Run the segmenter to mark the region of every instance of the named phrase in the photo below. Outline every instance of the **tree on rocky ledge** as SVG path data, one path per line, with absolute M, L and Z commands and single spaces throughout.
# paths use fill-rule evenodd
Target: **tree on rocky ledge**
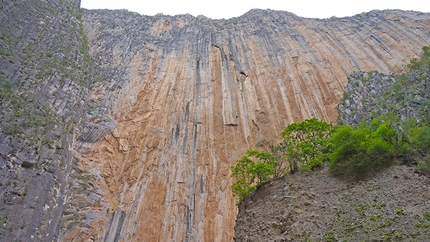
M 233 194 L 238 198 L 238 204 L 245 198 L 261 184 L 268 181 L 273 178 L 276 170 L 277 157 L 271 153 L 266 151 L 248 150 L 245 156 L 240 159 L 236 161 L 236 165 L 231 167 L 232 174 L 231 176 L 235 178 L 236 182 L 233 184 L 232 189 Z
M 230 175 L 236 180 L 232 187 L 232 192 L 238 199 L 238 204 L 261 184 L 275 178 L 282 177 L 289 171 L 294 172 L 299 169 L 311 170 L 315 167 L 321 165 L 323 162 L 322 154 L 327 145 L 327 139 L 333 128 L 331 124 L 325 122 L 314 118 L 297 123 L 293 123 L 287 126 L 282 133 L 284 140 L 278 145 L 274 145 L 270 142 L 264 142 L 260 143 L 260 147 L 268 146 L 268 150 L 261 151 L 253 149 L 247 151 L 246 155 L 236 161 L 236 165 L 231 167 L 232 175 Z
M 291 171 L 297 171 L 299 168 L 307 170 L 311 170 L 323 163 L 323 160 L 321 155 L 327 144 L 327 139 L 332 131 L 333 129 L 332 124 L 313 118 L 300 122 L 291 124 L 286 127 L 281 134 L 287 146 L 286 147 L 287 155 L 290 162 Z

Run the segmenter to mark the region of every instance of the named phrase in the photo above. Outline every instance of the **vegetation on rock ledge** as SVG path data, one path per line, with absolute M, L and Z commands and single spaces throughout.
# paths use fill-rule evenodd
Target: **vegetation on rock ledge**
M 348 124 L 335 126 L 315 118 L 288 125 L 281 134 L 283 139 L 281 143 L 274 145 L 270 142 L 265 141 L 257 145 L 264 150 L 248 150 L 245 156 L 238 160 L 236 165 L 231 167 L 232 177 L 236 180 L 232 187 L 233 194 L 238 198 L 238 204 L 242 202 L 250 193 L 263 183 L 283 176 L 289 172 L 294 172 L 298 170 L 312 170 L 327 163 L 330 171 L 334 176 L 349 180 L 362 180 L 397 162 L 404 164 L 417 164 L 417 171 L 430 175 L 430 122 L 428 93 L 420 99 L 428 100 L 421 105 L 416 105 L 412 115 L 404 116 L 392 109 L 375 117 L 375 112 L 369 112 L 369 117 L 364 117 L 361 122 L 349 125 Z M 398 98 L 399 89 L 403 90 L 405 86 L 409 88 L 420 89 L 409 83 L 405 79 L 425 86 L 430 84 L 429 78 L 430 62 L 430 47 L 424 46 L 421 60 L 412 60 L 408 67 L 407 72 L 397 77 L 397 81 L 391 86 L 394 94 L 388 97 L 392 103 L 403 102 L 404 98 Z M 349 98 L 346 94 L 343 98 Z

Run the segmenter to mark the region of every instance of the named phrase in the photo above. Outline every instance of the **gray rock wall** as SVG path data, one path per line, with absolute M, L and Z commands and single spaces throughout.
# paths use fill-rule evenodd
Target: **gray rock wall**
M 55 241 L 62 229 L 66 229 L 67 218 L 63 217 L 64 203 L 68 196 L 71 181 L 75 179 L 75 174 L 72 151 L 75 135 L 80 132 L 77 126 L 81 121 L 83 111 L 87 109 L 86 98 L 88 91 L 90 64 L 88 49 L 83 33 L 81 22 L 80 0 L 21 0 L 17 1 L 1 0 L 0 5 L 0 214 L 0 241 Z
M 343 97 L 338 106 L 338 122 L 341 124 L 355 125 L 363 121 L 368 121 L 383 114 L 390 112 L 397 114 L 402 120 L 412 117 L 419 121 L 425 119 L 430 121 L 430 70 L 426 67 L 425 69 L 410 71 L 400 75 L 388 75 L 377 72 L 354 72 L 348 76 L 348 84 L 346 85 Z

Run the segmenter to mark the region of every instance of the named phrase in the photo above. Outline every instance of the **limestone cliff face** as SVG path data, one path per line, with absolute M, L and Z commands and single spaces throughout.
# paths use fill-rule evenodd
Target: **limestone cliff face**
M 94 72 L 104 77 L 92 87 L 92 103 L 110 115 L 114 121 L 94 119 L 78 138 L 76 148 L 84 176 L 96 192 L 89 191 L 87 199 L 76 193 L 69 201 L 88 214 L 84 222 L 62 234 L 64 240 L 77 241 L 88 239 L 99 241 L 231 241 L 237 210 L 230 189 L 231 181 L 229 168 L 245 151 L 263 139 L 276 139 L 281 130 L 289 123 L 312 117 L 333 121 L 337 118 L 336 108 L 350 72 L 359 70 L 364 71 L 397 72 L 412 58 L 418 56 L 422 46 L 430 44 L 430 14 L 398 11 L 376 11 L 348 18 L 320 20 L 301 18 L 286 12 L 253 10 L 240 17 L 227 20 L 213 20 L 200 16 L 196 18 L 189 15 L 173 16 L 143 16 L 125 11 L 84 11 L 83 19 L 93 65 L 101 68 Z
M 301 18 L 286 12 L 254 10 L 240 17 L 227 20 L 215 20 L 187 15 L 175 16 L 143 16 L 125 11 L 84 11 L 82 16 L 78 0 L 0 0 L 0 241 L 228 241 L 232 239 L 237 210 L 230 190 L 231 180 L 229 167 L 249 148 L 262 139 L 276 139 L 280 131 L 289 123 L 311 117 L 334 121 L 337 115 L 336 108 L 350 73 L 357 70 L 366 71 L 395 72 L 420 53 L 421 46 L 429 44 L 430 14 L 396 11 L 371 12 L 350 18 L 319 20 Z

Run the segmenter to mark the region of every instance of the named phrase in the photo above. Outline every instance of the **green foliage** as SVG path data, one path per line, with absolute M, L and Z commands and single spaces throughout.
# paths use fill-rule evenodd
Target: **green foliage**
M 430 127 L 426 125 L 424 125 L 419 127 L 417 126 L 411 127 L 407 132 L 407 134 L 409 139 L 409 143 L 411 148 L 416 155 L 425 156 L 428 152 L 430 149 Z
M 393 88 L 394 95 L 394 99 L 397 101 L 402 101 L 400 100 L 404 99 L 404 90 L 403 86 L 399 83 L 395 83 L 397 84 L 394 84 L 392 88 Z
M 348 126 L 340 126 L 336 128 L 329 142 L 333 148 L 329 155 L 329 167 L 332 173 L 336 175 L 356 179 L 360 179 L 364 178 L 368 175 L 392 164 L 396 159 L 405 163 L 412 163 L 415 161 L 420 161 L 417 169 L 424 173 L 430 172 L 430 164 L 423 159 L 427 156 L 430 149 L 430 127 L 428 123 L 418 123 L 416 119 L 412 118 L 401 120 L 400 117 L 393 113 L 387 113 L 376 118 L 369 122 L 363 122 L 355 128 Z
M 287 155 L 290 162 L 291 171 L 295 171 L 300 168 L 304 170 L 311 170 L 322 164 L 324 160 L 324 156 L 322 155 L 327 147 L 327 139 L 333 130 L 333 126 L 330 124 L 314 118 L 297 123 L 292 123 L 285 128 L 281 134 L 286 144 Z
M 408 67 L 409 70 L 414 70 L 428 68 L 430 67 L 430 46 L 424 46 L 422 49 L 421 59 L 415 59 L 411 60 L 407 67 Z
M 281 133 L 283 141 L 276 145 L 266 141 L 257 144 L 258 149 L 263 147 L 263 151 L 255 150 L 249 150 L 246 156 L 242 157 L 232 169 L 232 176 L 237 180 L 233 187 L 233 193 L 238 197 L 239 203 L 247 196 L 260 184 L 271 179 L 284 176 L 290 171 L 312 170 L 328 161 L 329 170 L 336 176 L 353 179 L 362 179 L 391 165 L 396 161 L 411 164 L 418 164 L 417 170 L 423 173 L 430 174 L 430 106 L 427 93 L 426 85 L 430 67 L 430 46 L 425 46 L 420 59 L 413 59 L 408 66 L 407 72 L 397 76 L 396 82 L 382 95 L 385 99 L 378 99 L 378 107 L 382 105 L 389 113 L 378 116 L 383 111 L 379 110 L 370 111 L 368 116 L 363 118 L 363 122 L 353 127 L 345 125 L 336 127 L 315 118 L 288 125 Z M 401 119 L 399 109 L 403 107 L 407 114 L 403 112 Z M 349 94 L 344 92 L 344 100 L 348 98 Z M 371 79 L 374 73 L 368 73 Z M 413 116 L 407 119 L 403 117 Z
M 80 216 L 78 214 L 74 214 L 66 219 L 69 221 L 75 221 L 79 220 Z
M 343 95 L 342 100 L 346 100 L 350 98 L 350 94 L 348 92 L 344 92 Z
M 361 127 L 354 129 L 349 126 L 340 126 L 335 129 L 334 133 L 331 137 L 329 142 L 333 148 L 332 152 L 328 155 L 329 159 L 329 167 L 331 172 L 335 175 L 346 178 L 353 179 L 360 179 L 364 178 L 371 173 L 379 170 L 392 164 L 392 162 L 395 152 L 394 147 L 390 141 L 393 139 L 395 131 L 390 126 L 390 122 L 384 122 L 373 128 L 373 131 L 366 127 Z M 377 125 L 373 123 L 372 125 Z
M 12 80 L 6 78 L 0 77 L 0 103 L 3 103 L 9 100 L 11 100 L 14 94 L 13 90 L 13 86 L 14 84 Z
M 265 149 L 261 151 L 253 149 L 247 151 L 245 156 L 236 161 L 236 165 L 231 167 L 232 172 L 231 176 L 236 179 L 232 187 L 232 192 L 238 199 L 238 204 L 261 184 L 275 178 L 283 177 L 289 171 L 295 171 L 301 169 L 311 170 L 315 167 L 323 164 L 323 152 L 326 148 L 327 143 L 326 139 L 329 135 L 332 129 L 332 125 L 314 118 L 298 123 L 289 124 L 282 133 L 284 141 L 275 146 L 272 142 L 264 141 L 257 144 L 257 147 Z
M 282 142 L 276 145 L 272 143 L 274 142 L 264 140 L 256 144 L 257 147 L 263 149 L 256 157 L 259 159 L 264 160 L 272 166 L 273 170 L 273 178 L 277 178 L 282 177 L 290 171 L 290 168 L 288 164 L 288 158 L 286 152 L 286 143 Z
M 14 123 L 7 125 L 5 129 L 5 133 L 11 135 L 15 135 L 24 134 L 24 131 L 19 124 L 15 123 Z
M 263 151 L 251 149 L 241 159 L 236 161 L 236 165 L 231 167 L 232 175 L 236 181 L 232 188 L 233 193 L 238 199 L 238 204 L 261 184 L 275 178 L 284 176 L 288 171 L 311 170 L 327 161 L 331 173 L 339 177 L 356 180 L 363 179 L 393 164 L 395 159 L 408 162 L 415 159 L 420 160 L 416 169 L 420 172 L 430 174 L 430 127 L 428 123 L 419 123 L 414 119 L 401 120 L 395 113 L 387 113 L 376 118 L 369 122 L 363 122 L 355 128 L 347 125 L 333 127 L 332 125 L 314 118 L 288 125 L 281 134 L 284 140 L 276 145 L 267 141 L 260 142 L 257 147 L 265 149 Z
M 257 158 L 257 162 L 252 164 L 249 168 L 249 172 L 254 175 L 257 179 L 257 183 L 258 185 L 270 179 L 270 177 L 274 172 L 274 168 L 276 165 L 276 158 L 272 153 L 264 151 L 250 150 L 248 150 L 246 154 L 251 157 L 253 157 Z
M 428 154 L 418 163 L 417 167 L 417 171 L 425 174 L 430 175 L 430 154 Z
M 247 153 L 248 156 L 244 156 L 239 160 L 236 161 L 236 165 L 231 167 L 232 174 L 231 175 L 236 180 L 232 187 L 232 192 L 237 198 L 239 204 L 245 198 L 253 191 L 257 188 L 256 187 L 264 182 L 269 181 L 273 172 L 273 168 L 270 162 L 270 158 L 266 157 L 265 152 L 259 152 L 255 150 L 249 150 Z M 258 161 L 254 162 L 249 156 L 257 157 Z
M 5 224 L 8 220 L 8 216 L 5 214 L 0 213 L 0 226 L 4 226 L 2 225 Z

